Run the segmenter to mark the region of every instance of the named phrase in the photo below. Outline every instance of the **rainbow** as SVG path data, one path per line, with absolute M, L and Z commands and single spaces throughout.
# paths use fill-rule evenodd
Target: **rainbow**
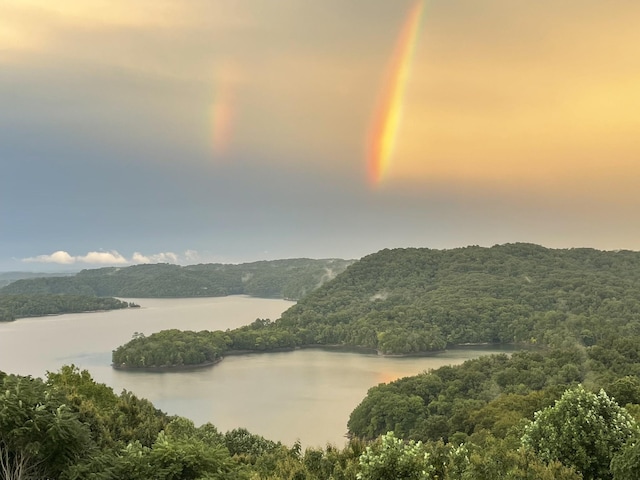
M 381 96 L 368 143 L 368 169 L 370 182 L 373 186 L 380 184 L 388 170 L 390 165 L 402 117 L 402 109 L 414 51 L 418 35 L 421 16 L 424 9 L 424 0 L 418 0 L 410 10 L 399 37 L 389 72 L 389 77 Z
M 227 82 L 220 81 L 217 86 L 211 112 L 212 136 L 213 151 L 216 156 L 222 156 L 228 149 L 231 137 L 231 132 L 233 116 L 232 105 L 233 107 L 233 96 L 231 87 Z

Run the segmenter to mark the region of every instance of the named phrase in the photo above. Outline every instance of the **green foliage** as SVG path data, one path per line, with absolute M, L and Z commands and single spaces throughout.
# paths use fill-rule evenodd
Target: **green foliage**
M 72 295 L 95 296 L 95 293 L 90 286 L 77 281 L 74 276 L 66 276 L 62 277 L 54 276 L 46 276 L 42 275 L 35 278 L 28 277 L 18 279 L 12 282 L 0 289 L 0 294 L 53 295 Z
M 224 332 L 219 331 L 213 332 L 205 331 L 201 332 L 183 331 L 173 329 L 155 333 L 148 337 L 141 335 L 135 335 L 133 339 L 125 345 L 118 348 L 112 353 L 113 364 L 121 368 L 134 367 L 155 367 L 178 366 L 212 364 L 219 360 L 221 356 L 228 348 L 230 341 L 228 335 Z
M 354 435 L 371 440 L 391 429 L 396 430 L 401 437 L 425 441 L 442 439 L 447 440 L 456 434 L 471 435 L 475 430 L 488 429 L 504 434 L 523 419 L 531 418 L 535 411 L 553 403 L 565 388 L 566 380 L 557 372 L 575 361 L 575 369 L 580 373 L 587 358 L 578 350 L 524 351 L 516 352 L 510 356 L 504 354 L 480 357 L 455 367 L 447 366 L 415 376 L 401 379 L 371 388 L 367 395 L 351 414 L 348 424 L 349 431 Z M 585 378 L 582 372 L 578 380 Z
M 123 480 L 195 480 L 199 479 L 224 480 L 231 478 L 240 480 L 249 478 L 247 470 L 232 460 L 227 451 L 222 446 L 211 446 L 196 438 L 174 438 L 161 431 L 151 447 L 146 447 L 138 442 L 131 443 L 118 451 L 104 451 L 69 469 L 62 478 L 66 480 Z
M 582 480 L 582 476 L 572 468 L 564 465 L 557 461 L 545 462 L 533 454 L 531 450 L 519 448 L 513 438 L 498 439 L 486 432 L 472 436 L 468 443 L 457 447 L 450 446 L 448 457 L 445 462 L 444 476 L 438 477 L 453 480 L 474 480 L 478 479 L 489 480 Z
M 186 440 L 194 438 L 210 446 L 220 446 L 225 444 L 225 435 L 219 432 L 217 428 L 210 423 L 205 423 L 199 427 L 195 427 L 194 423 L 190 420 L 184 417 L 175 417 L 170 422 L 165 429 L 166 434 L 173 438 Z
M 0 400 L 0 478 L 56 478 L 68 465 L 72 464 L 91 448 L 91 444 L 88 429 L 71 409 L 64 404 L 62 396 L 48 390 L 42 380 L 11 375 L 2 378 Z
M 114 298 L 101 298 L 87 295 L 27 294 L 7 294 L 0 296 L 0 321 L 10 321 L 24 317 L 65 314 L 91 311 L 108 310 L 128 308 L 129 304 Z
M 425 408 L 425 404 L 423 398 L 417 395 L 405 395 L 401 393 L 387 392 L 380 390 L 375 390 L 369 394 L 352 415 L 349 424 L 350 431 L 357 431 L 360 436 L 371 439 L 377 437 L 381 431 L 395 431 L 403 438 L 410 437 L 414 426 L 421 419 L 421 414 Z
M 259 435 L 251 434 L 246 428 L 237 428 L 227 432 L 224 436 L 224 443 L 231 455 L 236 455 L 243 458 L 244 462 L 255 463 L 256 458 L 266 453 L 272 452 L 282 445 L 266 439 Z
M 94 382 L 87 370 L 81 371 L 73 366 L 64 366 L 56 373 L 48 372 L 46 384 L 49 390 L 64 396 L 65 403 L 75 410 L 80 420 L 89 427 L 93 441 L 100 446 L 113 446 L 115 439 L 115 434 L 113 426 L 114 416 L 119 400 L 112 389 L 103 384 L 98 384 Z
M 613 476 L 613 480 L 637 480 L 640 469 L 640 437 L 636 436 L 628 441 L 617 454 L 615 454 L 611 462 L 610 468 Z
M 639 403 L 636 350 L 640 348 L 640 337 L 630 337 L 621 342 L 607 342 L 607 348 L 596 346 L 586 348 L 570 347 L 559 349 L 514 352 L 511 356 L 500 354 L 470 360 L 456 367 L 445 366 L 428 372 L 371 388 L 367 395 L 351 414 L 348 424 L 349 431 L 354 435 L 371 440 L 391 429 L 396 429 L 399 436 L 418 440 L 461 439 L 481 430 L 488 430 L 501 439 L 524 421 L 533 419 L 534 412 L 553 405 L 567 388 L 586 382 L 594 388 L 605 388 L 610 394 L 621 398 L 634 412 Z M 629 349 L 629 344 L 635 344 L 634 349 Z
M 150 446 L 156 439 L 159 432 L 166 428 L 171 419 L 147 400 L 138 398 L 130 392 L 124 391 L 117 396 L 110 387 L 95 382 L 88 371 L 79 369 L 73 365 L 62 367 L 59 372 L 47 374 L 47 390 L 63 396 L 65 403 L 76 412 L 80 420 L 88 426 L 94 442 L 100 447 L 111 447 L 137 441 L 146 446 Z
M 0 479 L 59 478 L 65 480 L 93 479 L 98 480 L 139 480 L 239 479 L 249 479 L 247 467 L 232 459 L 225 445 L 225 437 L 209 424 L 196 428 L 190 420 L 178 417 L 171 419 L 147 401 L 124 391 L 119 397 L 107 385 L 95 383 L 87 371 L 81 371 L 73 366 L 65 366 L 58 372 L 48 374 L 47 381 L 11 375 L 0 375 Z M 258 436 L 266 446 L 269 441 Z
M 558 460 L 564 464 L 573 466 L 580 471 L 585 479 L 603 479 L 612 478 L 609 468 L 612 458 L 625 444 L 630 439 L 639 432 L 638 426 L 631 416 L 602 390 L 597 394 L 586 391 L 581 385 L 573 389 L 567 390 L 554 406 L 537 412 L 533 422 L 526 427 L 522 440 L 523 445 L 532 449 L 545 461 Z
M 20 279 L 0 289 L 0 294 L 72 294 L 125 297 L 208 297 L 244 294 L 257 297 L 298 299 L 343 271 L 353 261 L 337 259 L 286 259 L 288 260 L 263 261 L 236 265 L 224 264 L 205 264 L 182 266 L 168 264 L 140 265 L 83 270 L 74 276 Z
M 147 337 L 142 334 L 134 333 L 132 340 L 112 351 L 112 363 L 117 368 L 146 368 L 151 369 L 195 365 L 202 366 L 217 363 L 225 353 L 249 351 L 270 351 L 294 348 L 299 344 L 298 339 L 286 330 L 274 329 L 269 319 L 258 319 L 251 324 L 231 331 L 203 331 L 197 332 L 172 329 L 155 333 Z
M 379 439 L 379 441 L 366 448 L 365 452 L 359 458 L 360 471 L 357 475 L 357 480 L 430 480 L 433 468 L 429 461 L 429 455 L 421 443 L 411 441 L 407 443 L 395 437 L 394 432 L 388 432 Z
M 640 404 L 640 379 L 635 376 L 631 376 L 627 375 L 612 382 L 606 389 L 607 392 L 619 405 L 624 406 L 628 404 Z

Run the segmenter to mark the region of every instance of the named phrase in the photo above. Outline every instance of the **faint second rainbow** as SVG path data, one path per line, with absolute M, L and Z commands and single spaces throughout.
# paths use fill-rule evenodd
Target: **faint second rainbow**
M 224 159 L 231 145 L 233 138 L 234 121 L 236 114 L 236 92 L 238 84 L 241 82 L 242 76 L 241 72 L 236 65 L 229 61 L 221 60 L 217 66 L 213 74 L 214 85 L 212 102 L 210 108 L 210 119 L 212 142 L 212 146 L 214 157 L 218 160 Z
M 233 96 L 231 86 L 225 82 L 219 81 L 215 90 L 215 96 L 211 111 L 212 135 L 213 151 L 216 156 L 221 156 L 226 153 L 230 142 L 231 135 L 233 107 Z
M 410 10 L 399 37 L 389 73 L 389 77 L 381 96 L 368 143 L 368 162 L 369 180 L 372 185 L 377 185 L 381 182 L 389 168 L 399 129 L 402 115 L 402 109 L 406 87 L 410 73 L 412 60 L 419 29 L 421 16 L 424 9 L 424 0 L 418 0 Z

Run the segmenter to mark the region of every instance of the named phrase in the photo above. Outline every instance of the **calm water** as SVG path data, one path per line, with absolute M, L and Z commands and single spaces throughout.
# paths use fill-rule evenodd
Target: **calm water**
M 250 323 L 257 318 L 276 318 L 293 303 L 286 301 L 233 296 L 220 298 L 192 299 L 126 299 L 142 305 L 140 309 L 24 319 L 9 323 L 0 323 L 0 371 L 42 377 L 47 370 L 55 371 L 63 364 L 72 364 L 88 369 L 96 380 L 113 387 L 116 392 L 126 389 L 150 400 L 167 413 L 186 416 L 198 424 L 210 421 L 223 431 L 238 427 L 290 444 L 299 439 L 306 446 L 323 445 L 329 442 L 342 446 L 349 414 L 357 406 L 371 386 L 445 365 L 459 364 L 468 359 L 497 351 L 484 349 L 453 350 L 433 357 L 409 358 L 385 358 L 372 355 L 314 350 L 232 356 L 214 367 L 181 372 L 157 373 L 115 371 L 110 366 L 111 350 L 129 340 L 135 331 L 149 334 L 163 329 L 210 330 L 233 328 Z

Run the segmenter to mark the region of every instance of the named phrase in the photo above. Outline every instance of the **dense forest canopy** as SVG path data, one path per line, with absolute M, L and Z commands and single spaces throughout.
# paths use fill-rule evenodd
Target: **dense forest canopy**
M 121 309 L 136 305 L 113 298 L 84 295 L 17 294 L 0 295 L 0 321 L 11 321 L 17 318 L 72 313 L 107 310 Z
M 534 412 L 552 404 L 567 387 L 582 383 L 596 390 L 603 388 L 623 405 L 640 403 L 640 337 L 614 337 L 600 345 L 588 347 L 568 346 L 551 349 L 524 350 L 510 355 L 491 355 L 468 361 L 457 367 L 446 366 L 429 372 L 372 387 L 363 401 L 352 413 L 349 422 L 349 431 L 359 437 L 374 438 L 392 429 L 404 438 L 423 440 L 449 439 L 488 429 L 496 435 L 502 435 L 525 419 L 531 418 Z
M 384 354 L 418 354 L 470 343 L 515 343 L 524 345 L 559 346 L 567 343 L 591 346 L 610 339 L 611 335 L 640 335 L 640 253 L 627 251 L 607 252 L 590 249 L 556 250 L 530 244 L 508 244 L 490 248 L 470 247 L 450 250 L 410 249 L 383 250 L 357 261 L 334 279 L 308 294 L 273 322 L 260 319 L 250 325 L 215 336 L 205 332 L 200 335 L 209 339 L 208 347 L 221 355 L 230 350 L 264 351 L 314 345 L 337 345 L 368 348 Z M 155 334 L 118 348 L 114 353 L 114 364 L 132 366 L 173 365 L 175 357 L 184 360 L 186 353 L 179 332 L 173 331 L 173 342 Z
M 209 297 L 242 294 L 267 298 L 299 299 L 343 271 L 353 261 L 337 259 L 288 259 L 238 264 L 203 264 L 184 266 L 168 264 L 136 265 L 128 267 L 111 267 L 83 270 L 74 276 L 66 277 L 50 277 L 18 280 L 0 289 L 0 294 L 73 294 L 122 297 Z

